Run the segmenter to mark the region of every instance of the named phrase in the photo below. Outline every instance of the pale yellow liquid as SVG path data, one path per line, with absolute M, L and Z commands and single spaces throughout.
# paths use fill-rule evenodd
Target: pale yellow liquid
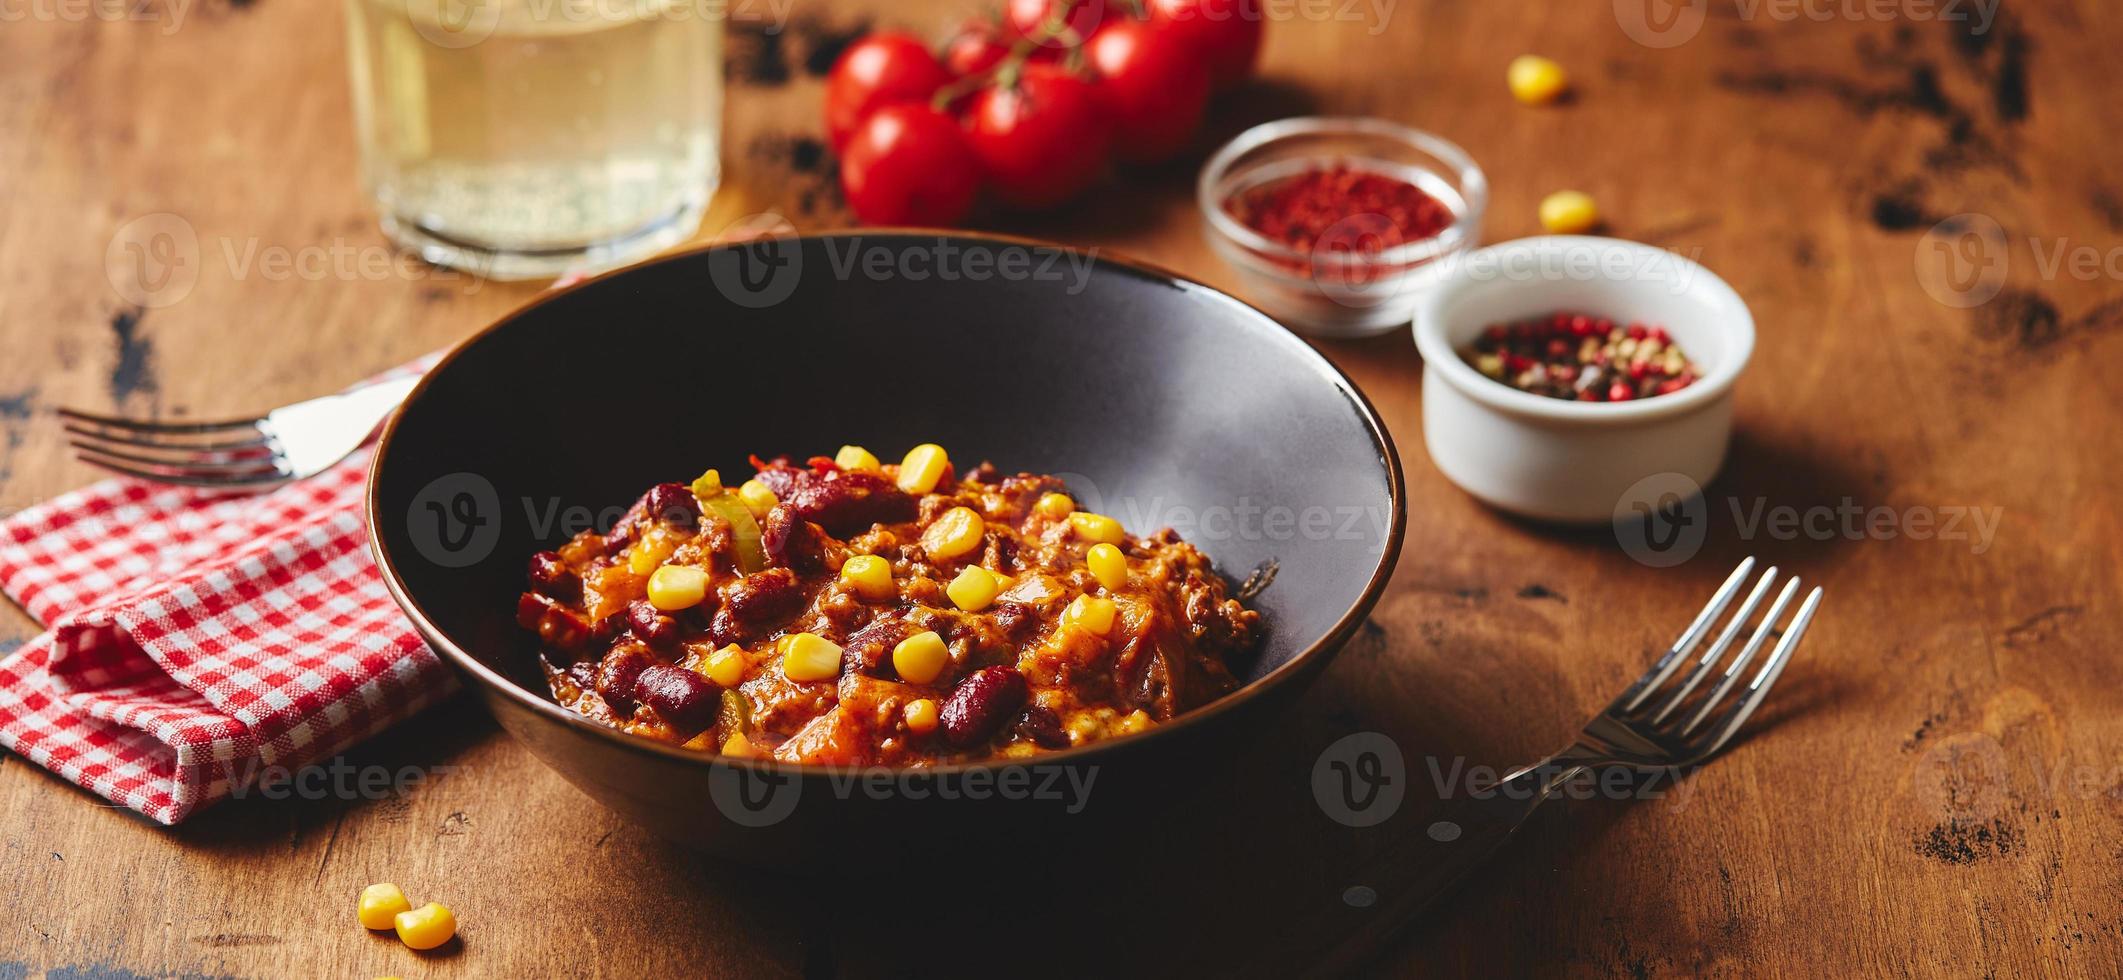
M 690 236 L 718 179 L 717 153 L 722 97 L 722 22 L 697 3 L 642 0 L 347 0 L 354 101 L 366 181 L 391 235 L 438 261 L 508 278 L 555 274 L 567 269 L 618 264 Z

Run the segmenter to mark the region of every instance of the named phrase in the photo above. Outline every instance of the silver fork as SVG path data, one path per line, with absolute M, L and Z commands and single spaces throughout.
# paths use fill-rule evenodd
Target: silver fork
M 77 457 L 86 463 L 127 476 L 160 483 L 206 488 L 265 489 L 318 474 L 357 449 L 418 382 L 418 375 L 371 383 L 342 392 L 277 408 L 261 417 L 213 422 L 153 422 L 93 414 L 66 408 L 58 409 Z
M 1542 761 L 1507 773 L 1495 786 L 1449 792 L 1430 823 L 1419 832 L 1399 829 L 1385 844 L 1375 867 L 1420 870 L 1388 887 L 1365 886 L 1362 907 L 1373 913 L 1353 935 L 1320 954 L 1321 973 L 1330 973 L 1368 961 L 1413 918 L 1489 857 L 1545 800 L 1578 776 L 1596 768 L 1664 771 L 1678 778 L 1680 769 L 1703 762 L 1720 751 L 1763 702 L 1805 634 L 1824 593 L 1814 587 L 1779 636 L 1777 627 L 1800 588 L 1799 579 L 1790 578 L 1724 671 L 1713 673 L 1775 585 L 1779 572 L 1773 565 L 1764 572 L 1708 647 L 1702 643 L 1744 587 L 1757 562 L 1749 556 L 1728 576 L 1709 602 L 1651 668 L 1587 724 L 1570 746 Z M 1719 711 L 1760 650 L 1774 636 L 1777 642 L 1738 698 Z M 1688 697 L 1714 675 L 1717 681 L 1692 703 Z M 1668 682 L 1691 662 L 1693 666 L 1676 686 Z

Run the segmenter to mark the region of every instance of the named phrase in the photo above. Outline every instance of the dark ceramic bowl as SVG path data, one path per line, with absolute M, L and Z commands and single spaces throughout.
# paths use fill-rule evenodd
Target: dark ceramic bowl
M 1155 801 L 1203 757 L 1248 752 L 1245 738 L 1305 687 L 1357 628 L 1387 582 L 1404 524 L 1400 464 L 1372 407 L 1332 364 L 1255 309 L 1205 286 L 1107 256 L 1029 241 L 886 231 L 777 240 L 694 250 L 546 295 L 458 346 L 414 390 L 382 435 L 366 499 L 372 542 L 390 589 L 426 640 L 459 670 L 506 729 L 590 796 L 661 834 L 715 854 L 788 868 L 817 867 L 837 850 L 819 843 L 891 833 L 892 853 L 914 856 L 1004 834 L 1021 840 L 1041 820 L 1085 830 Z M 1234 694 L 1145 733 L 1015 763 L 991 762 L 896 774 L 722 759 L 619 733 L 583 720 L 548 698 L 529 637 L 512 620 L 528 557 L 590 524 L 604 528 L 647 486 L 713 468 L 745 474 L 747 454 L 831 454 L 841 443 L 865 444 L 888 458 L 933 440 L 961 462 L 1062 474 L 1085 505 L 1119 518 L 1136 534 L 1174 525 L 1229 577 L 1274 576 L 1252 601 L 1269 627 L 1258 652 L 1236 668 L 1246 683 Z

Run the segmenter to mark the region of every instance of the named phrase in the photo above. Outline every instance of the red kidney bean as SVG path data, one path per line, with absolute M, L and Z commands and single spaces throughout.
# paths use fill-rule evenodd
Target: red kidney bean
M 623 549 L 633 541 L 645 521 L 661 520 L 689 529 L 697 528 L 701 518 L 699 503 L 685 484 L 663 483 L 650 488 L 627 510 L 602 538 L 607 554 Z
M 578 688 L 584 690 L 593 690 L 598 666 L 595 662 L 585 660 L 577 662 L 567 667 L 565 671 L 567 678 Z
M 819 531 L 787 506 L 776 506 L 769 511 L 762 525 L 761 543 L 769 564 L 783 566 L 801 573 L 820 571 L 823 567 L 824 544 Z
M 1059 718 L 1053 711 L 1038 705 L 1033 705 L 1026 708 L 1018 723 L 1018 731 L 1042 747 L 1052 749 L 1067 748 L 1069 741 Z
M 615 714 L 623 718 L 632 714 L 638 703 L 638 684 L 641 674 L 655 663 L 647 657 L 631 650 L 620 650 L 609 654 L 602 663 L 595 684 L 596 689 Z
M 701 516 L 701 509 L 698 500 L 687 485 L 676 483 L 662 483 L 651 488 L 642 499 L 645 514 L 651 519 L 663 521 L 673 525 L 689 529 L 697 527 Z
M 948 741 L 956 747 L 970 747 L 988 739 L 1018 711 L 1028 696 L 1027 682 L 1016 669 L 1004 666 L 991 666 L 975 671 L 960 682 L 946 699 L 940 710 L 941 726 Z
M 717 648 L 735 643 L 742 643 L 745 638 L 745 630 L 732 614 L 731 610 L 726 605 L 715 613 L 709 625 L 709 640 Z
M 724 595 L 724 609 L 740 620 L 754 623 L 792 614 L 800 609 L 804 599 L 800 583 L 794 572 L 786 568 L 772 568 L 746 576 L 729 587 Z
M 675 619 L 660 612 L 648 600 L 637 600 L 628 606 L 626 614 L 629 626 L 636 637 L 651 647 L 660 650 L 667 650 L 676 645 L 679 639 L 679 629 Z
M 529 579 L 534 590 L 557 599 L 572 601 L 580 596 L 581 582 L 579 576 L 567 566 L 558 553 L 553 551 L 544 551 L 532 555 L 529 565 Z
M 804 471 L 780 462 L 760 471 L 759 477 L 796 516 L 821 526 L 827 533 L 842 537 L 861 532 L 876 523 L 899 523 L 916 518 L 919 503 L 879 473 L 840 470 L 829 465 Z
M 705 680 L 691 670 L 671 665 L 659 664 L 641 670 L 635 685 L 638 699 L 652 708 L 675 729 L 695 733 L 713 723 L 720 705 L 719 697 Z

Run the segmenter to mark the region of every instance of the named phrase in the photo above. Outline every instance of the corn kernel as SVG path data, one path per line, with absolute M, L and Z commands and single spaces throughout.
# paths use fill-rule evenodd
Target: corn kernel
M 783 669 L 789 680 L 800 682 L 824 681 L 838 677 L 841 671 L 842 647 L 811 633 L 796 633 L 785 639 Z
M 1124 539 L 1125 533 L 1119 522 L 1107 516 L 1085 512 L 1076 512 L 1068 515 L 1068 519 L 1076 534 L 1089 541 L 1100 543 L 1118 543 Z
M 840 572 L 840 581 L 864 600 L 881 601 L 892 599 L 896 593 L 890 563 L 884 558 L 874 555 L 856 555 L 847 559 Z
M 699 604 L 705 596 L 708 580 L 706 572 L 696 567 L 681 565 L 667 565 L 657 568 L 647 584 L 647 598 L 656 609 L 668 612 L 686 609 Z
M 881 471 L 881 464 L 877 457 L 865 448 L 857 445 L 844 445 L 839 449 L 834 458 L 835 465 L 843 470 L 869 471 L 874 472 Z
M 373 930 L 392 929 L 397 914 L 410 910 L 411 906 L 399 886 L 391 883 L 379 883 L 368 886 L 361 892 L 358 904 L 358 919 L 365 928 Z
M 716 496 L 724 492 L 724 488 L 719 475 L 719 471 L 715 469 L 708 469 L 691 484 L 690 488 L 696 498 L 706 498 Z
M 705 674 L 710 680 L 724 688 L 733 688 L 740 684 L 749 665 L 749 659 L 742 647 L 732 644 L 715 651 L 706 659 Z
M 1126 585 L 1128 577 L 1127 559 L 1117 546 L 1107 543 L 1100 543 L 1092 546 L 1086 553 L 1086 565 L 1102 586 L 1111 591 L 1117 591 Z
M 1136 734 L 1147 730 L 1151 725 L 1151 717 L 1145 712 L 1139 709 L 1121 719 L 1117 726 L 1123 734 Z
M 729 756 L 747 757 L 753 754 L 753 749 L 749 740 L 741 733 L 733 733 L 723 744 L 721 748 L 721 754 Z
M 415 950 L 430 950 L 445 944 L 454 936 L 457 926 L 454 916 L 450 909 L 438 903 L 430 902 L 420 908 L 400 913 L 394 917 L 395 930 L 402 943 Z
M 1550 194 L 1539 203 L 1539 217 L 1544 229 L 1553 234 L 1577 234 L 1591 230 L 1601 221 L 1596 204 L 1590 196 L 1578 191 L 1566 190 Z
M 1050 492 L 1040 496 L 1033 508 L 1040 514 L 1052 520 L 1059 520 L 1066 517 L 1075 510 L 1075 502 L 1063 493 Z
M 946 593 L 955 605 L 966 612 L 976 612 L 990 605 L 1001 590 L 1001 585 L 996 576 L 980 565 L 966 567 L 946 588 Z
M 896 483 L 902 491 L 912 494 L 926 494 L 935 489 L 949 463 L 948 455 L 941 447 L 934 444 L 923 444 L 909 451 L 901 462 Z
M 1514 59 L 1507 68 L 1507 83 L 1515 98 L 1526 105 L 1544 105 L 1554 101 L 1568 88 L 1567 74 L 1559 64 L 1548 58 L 1532 55 L 1524 55 Z
M 918 734 L 925 734 L 934 730 L 939 723 L 940 713 L 937 703 L 931 699 L 923 698 L 908 703 L 903 712 L 904 719 L 909 731 Z
M 768 487 L 757 479 L 747 480 L 737 491 L 740 500 L 755 518 L 762 518 L 778 503 L 778 499 Z
M 639 576 L 648 576 L 667 560 L 676 549 L 677 543 L 661 526 L 649 529 L 634 545 L 628 558 L 629 570 Z
M 980 546 L 985 532 L 985 523 L 979 515 L 969 507 L 954 507 L 939 516 L 921 534 L 921 544 L 932 560 L 946 561 L 957 558 L 972 552 Z
M 1115 604 L 1111 600 L 1089 595 L 1078 596 L 1064 611 L 1061 622 L 1065 625 L 1072 625 L 1089 633 L 1102 636 L 1108 633 L 1113 627 L 1117 612 Z
M 893 651 L 893 666 L 902 680 L 914 684 L 927 684 L 937 680 L 949 662 L 948 648 L 940 635 L 933 631 L 924 631 L 901 641 Z

